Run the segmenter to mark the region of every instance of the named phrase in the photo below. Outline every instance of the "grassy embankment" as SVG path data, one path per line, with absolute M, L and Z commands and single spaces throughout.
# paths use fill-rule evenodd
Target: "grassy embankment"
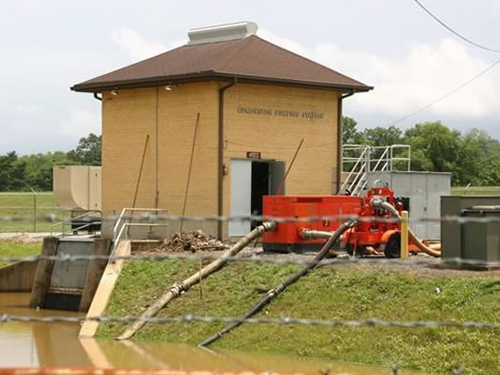
M 415 320 L 498 321 L 500 301 L 500 280 L 490 277 L 458 277 L 410 272 L 391 272 L 369 268 L 322 268 L 309 275 L 283 293 L 258 316 L 348 320 L 374 317 L 386 320 Z M 403 368 L 434 372 L 446 372 L 463 365 L 473 374 L 497 374 L 500 367 L 500 332 L 474 329 L 432 328 L 399 329 L 393 328 L 332 328 L 305 326 L 261 325 L 245 324 L 217 342 L 213 347 L 286 354 L 302 357 L 316 357 L 345 362 L 387 366 L 398 364 Z M 188 314 L 207 316 L 239 316 L 262 297 L 263 293 L 297 270 L 296 266 L 233 264 L 204 281 L 201 289 L 197 286 L 170 305 L 162 314 L 174 316 Z M 176 262 L 131 262 L 127 264 L 119 280 L 106 314 L 111 315 L 135 315 L 141 313 L 174 282 L 179 281 L 197 270 L 200 264 Z M 137 340 L 158 340 L 196 344 L 221 328 L 221 324 L 185 324 L 149 325 L 134 338 Z M 124 325 L 110 324 L 101 326 L 98 336 L 113 338 L 123 331 Z M 435 287 L 440 287 L 441 292 L 436 294 Z
M 53 192 L 38 193 L 36 197 L 36 224 L 35 221 L 35 197 L 30 193 L 16 193 L 4 192 L 0 194 L 0 232 L 35 232 L 36 225 L 36 232 L 50 232 L 54 223 L 47 219 L 48 215 L 62 219 L 63 213 L 61 208 L 57 206 Z M 56 230 L 60 230 L 59 226 Z
M 0 241 L 0 256 L 5 257 L 26 257 L 36 255 L 41 253 L 42 244 L 24 244 L 11 241 Z M 6 264 L 0 262 L 0 268 Z

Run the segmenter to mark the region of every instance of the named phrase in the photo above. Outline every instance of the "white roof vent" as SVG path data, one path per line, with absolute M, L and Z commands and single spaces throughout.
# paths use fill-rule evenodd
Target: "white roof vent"
M 196 28 L 189 30 L 188 35 L 190 45 L 210 43 L 241 39 L 247 38 L 249 36 L 256 34 L 258 26 L 255 22 L 239 22 L 237 23 L 232 23 Z

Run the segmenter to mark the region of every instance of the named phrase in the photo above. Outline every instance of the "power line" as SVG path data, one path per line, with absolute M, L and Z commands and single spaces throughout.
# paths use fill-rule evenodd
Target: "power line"
M 477 43 L 459 33 L 453 29 L 435 15 L 428 9 L 418 0 L 414 0 L 415 3 L 421 8 L 430 16 L 442 26 L 453 34 L 457 37 L 466 42 L 476 47 L 487 51 L 496 53 L 500 53 L 500 50 L 490 48 Z
M 391 122 L 390 125 L 394 125 L 402 121 L 406 120 L 406 119 L 424 111 L 425 110 L 445 99 L 459 91 L 490 71 L 500 63 L 500 59 L 499 59 L 482 71 L 456 88 L 442 96 L 438 98 L 432 102 L 417 110 L 396 120 Z M 417 1 L 419 0 L 414 0 Z

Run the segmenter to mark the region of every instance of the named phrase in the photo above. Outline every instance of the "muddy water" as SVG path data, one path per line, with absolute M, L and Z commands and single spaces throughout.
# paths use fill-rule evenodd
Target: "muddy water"
M 60 323 L 55 324 L 27 323 L 0 323 L 0 367 L 42 367 L 53 366 L 62 367 L 141 368 L 199 370 L 260 370 L 316 372 L 321 369 L 331 368 L 337 373 L 358 375 L 391 374 L 390 369 L 372 369 L 361 367 L 345 366 L 320 360 L 304 360 L 282 356 L 235 352 L 217 353 L 189 346 L 160 343 L 125 343 L 112 340 L 77 339 L 79 324 Z M 31 316 L 78 316 L 78 314 L 64 311 L 35 310 L 27 308 L 29 294 L 0 294 L 0 314 Z

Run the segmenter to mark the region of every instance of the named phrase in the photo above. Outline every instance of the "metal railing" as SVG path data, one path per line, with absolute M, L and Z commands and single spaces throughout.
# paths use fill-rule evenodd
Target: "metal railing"
M 87 211 L 81 214 L 76 216 L 71 216 L 73 211 L 69 210 L 64 210 L 70 213 L 69 214 L 70 218 L 59 221 L 52 226 L 50 232 L 52 236 L 55 232 L 60 233 L 54 229 L 60 226 L 61 228 L 60 234 L 57 236 L 63 237 L 76 234 L 81 231 L 86 230 L 93 235 L 97 235 L 96 227 L 100 227 L 102 223 L 102 211 L 98 210 Z M 69 230 L 66 230 L 66 226 L 69 224 L 70 228 Z M 99 220 L 95 220 L 98 215 Z
M 147 223 L 141 222 L 134 222 L 133 212 L 134 213 L 138 212 L 149 213 L 153 212 L 157 214 L 160 213 L 167 213 L 166 209 L 150 208 L 123 208 L 120 215 L 117 220 L 113 228 L 113 253 L 117 246 L 119 242 L 123 239 L 128 239 L 130 232 L 130 227 L 138 227 L 143 226 L 152 228 L 155 227 L 166 227 L 169 225 L 166 223 L 158 223 L 151 220 Z M 154 215 L 153 219 L 159 217 L 156 215 Z M 125 238 L 122 238 L 124 234 L 125 234 Z M 125 228 L 127 229 L 125 232 Z
M 344 145 L 342 149 L 342 173 L 348 173 L 337 194 L 360 195 L 367 185 L 367 176 L 369 172 L 401 170 L 410 171 L 411 167 L 411 145 L 405 145 L 377 146 L 357 145 Z M 402 164 L 405 168 L 400 168 Z

